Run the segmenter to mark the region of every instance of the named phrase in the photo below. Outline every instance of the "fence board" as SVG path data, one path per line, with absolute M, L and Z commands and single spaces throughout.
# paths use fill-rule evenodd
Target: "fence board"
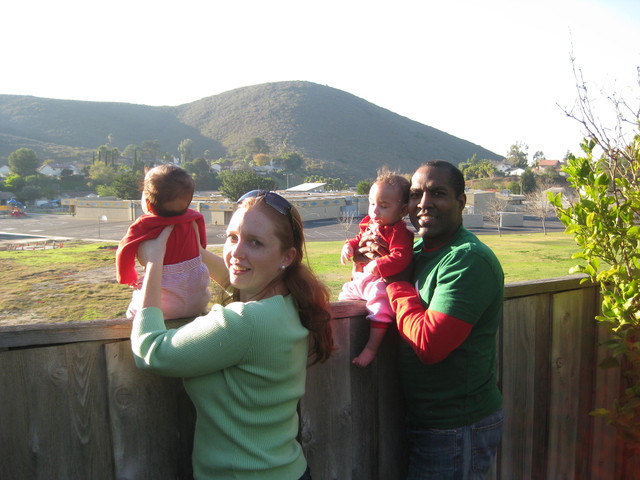
M 106 345 L 106 351 L 110 413 L 114 444 L 115 479 L 139 480 L 165 478 L 191 478 L 191 472 L 182 472 L 178 456 L 181 451 L 178 418 L 177 394 L 181 380 L 163 377 L 151 373 L 138 370 L 133 361 L 130 342 L 124 341 Z M 191 437 L 193 434 L 193 426 L 191 426 Z
M 594 449 L 590 468 L 592 480 L 600 480 L 612 478 L 621 478 L 616 472 L 616 465 L 621 466 L 616 460 L 616 456 L 619 449 L 618 441 L 615 429 L 612 425 L 609 425 L 604 417 L 595 417 L 593 421 L 593 437 L 596 443 Z M 611 408 L 620 391 L 620 368 L 596 368 L 595 373 L 594 396 L 593 408 Z M 608 328 L 603 325 L 598 325 L 597 360 L 596 364 L 610 356 L 610 350 L 601 344 L 611 337 Z
M 311 367 L 307 374 L 306 392 L 301 402 L 301 441 L 309 464 L 315 478 L 330 480 L 350 479 L 353 459 L 351 397 L 351 380 L 350 333 L 349 320 L 336 320 L 333 325 L 334 342 L 337 349 L 331 361 Z
M 534 298 L 526 297 L 505 301 L 502 329 L 502 368 L 501 372 L 505 411 L 506 415 L 504 437 L 510 440 L 502 443 L 500 473 L 502 478 L 518 478 L 522 479 L 543 478 L 545 473 L 542 468 L 546 465 L 546 430 L 548 421 L 546 396 L 549 376 L 547 360 L 549 348 L 549 337 L 550 295 L 541 295 Z
M 578 478 L 577 465 L 583 461 L 584 452 L 579 441 L 584 442 L 585 437 L 579 434 L 585 432 L 590 421 L 590 417 L 581 415 L 584 411 L 581 395 L 584 393 L 579 382 L 585 378 L 581 376 L 583 354 L 585 348 L 584 343 L 590 343 L 589 330 L 593 331 L 593 317 L 588 318 L 584 302 L 584 295 L 579 291 L 568 291 L 553 296 L 553 318 L 550 403 L 548 479 L 569 479 Z M 585 391 L 590 393 L 590 384 Z M 589 400 L 591 395 L 584 394 Z
M 67 479 L 113 479 L 111 449 L 104 379 L 102 345 L 98 343 L 84 343 L 52 347 L 0 352 L 0 369 L 2 373 L 2 407 L 0 411 L 1 437 L 0 448 L 11 455 L 2 454 L 2 478 Z

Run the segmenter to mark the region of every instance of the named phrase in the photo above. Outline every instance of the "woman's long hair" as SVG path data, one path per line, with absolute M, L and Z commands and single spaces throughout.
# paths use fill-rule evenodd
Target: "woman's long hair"
M 303 225 L 299 212 L 293 205 L 289 213 L 283 214 L 264 202 L 264 197 L 252 197 L 243 201 L 238 207 L 248 210 L 259 207 L 274 223 L 274 231 L 281 243 L 282 252 L 292 247 L 297 251 L 294 260 L 263 291 L 270 289 L 273 283 L 277 283 L 281 278 L 294 300 L 303 326 L 309 330 L 311 338 L 310 347 L 310 365 L 327 361 L 334 349 L 331 325 L 330 293 L 328 288 L 316 277 L 307 264 L 303 262 L 303 258 L 307 256 L 304 238 Z

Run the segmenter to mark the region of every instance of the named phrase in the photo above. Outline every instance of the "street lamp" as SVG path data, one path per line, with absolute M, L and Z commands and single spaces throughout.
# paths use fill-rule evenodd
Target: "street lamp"
M 98 238 L 101 238 L 100 224 L 104 222 L 105 223 L 108 221 L 107 216 L 103 215 L 99 216 L 98 217 Z

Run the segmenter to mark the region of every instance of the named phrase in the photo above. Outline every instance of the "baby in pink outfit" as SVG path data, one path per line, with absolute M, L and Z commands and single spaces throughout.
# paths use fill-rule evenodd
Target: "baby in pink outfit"
M 389 254 L 369 261 L 360 271 L 354 271 L 351 280 L 344 285 L 338 300 L 365 300 L 370 322 L 370 336 L 365 348 L 352 362 L 358 366 L 365 367 L 374 359 L 388 326 L 395 318 L 386 293 L 386 284 L 382 278 L 399 273 L 409 266 L 412 258 L 414 234 L 407 227 L 403 219 L 408 210 L 410 181 L 402 176 L 385 172 L 378 176 L 370 190 L 368 215 L 360 222 L 360 231 L 357 236 L 345 242 L 341 254 L 342 265 L 353 259 L 354 251 L 358 248 L 362 235 L 366 232 L 373 232 L 388 243 Z

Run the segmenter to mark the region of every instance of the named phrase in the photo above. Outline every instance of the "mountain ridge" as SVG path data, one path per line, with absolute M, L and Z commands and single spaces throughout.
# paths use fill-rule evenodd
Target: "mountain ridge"
M 87 161 L 87 154 L 106 142 L 108 136 L 112 135 L 115 146 L 122 150 L 128 144 L 139 144 L 145 140 L 157 140 L 162 150 L 176 154 L 179 143 L 186 138 L 193 140 L 193 153 L 199 157 L 207 149 L 213 158 L 223 157 L 245 145 L 250 139 L 258 137 L 266 141 L 272 152 L 297 151 L 325 170 L 327 175 L 353 181 L 374 177 L 377 169 L 383 165 L 405 173 L 411 172 L 424 161 L 437 158 L 459 164 L 475 154 L 480 159 L 500 160 L 504 158 L 480 146 L 405 117 L 344 91 L 306 81 L 284 81 L 242 87 L 177 106 L 152 106 L 123 103 L 49 99 L 37 97 L 0 94 L 0 157 L 4 158 L 21 146 L 32 145 L 41 159 Z M 69 151 L 76 151 L 76 159 L 69 158 Z

